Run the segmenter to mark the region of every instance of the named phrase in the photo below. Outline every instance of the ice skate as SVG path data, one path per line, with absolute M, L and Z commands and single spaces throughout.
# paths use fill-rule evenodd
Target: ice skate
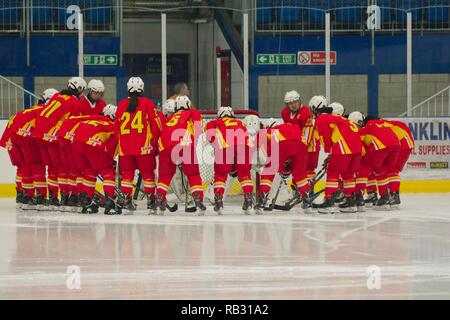
M 202 201 L 200 199 L 200 195 L 199 193 L 195 193 L 193 196 L 196 207 L 198 211 L 197 215 L 199 216 L 203 216 L 205 214 L 206 208 Z
M 98 213 L 99 209 L 99 197 L 96 195 L 95 195 L 91 198 L 87 197 L 83 199 L 83 205 L 81 213 L 85 214 L 86 213 L 90 214 L 94 214 Z
M 117 198 L 112 198 L 108 196 L 107 196 L 105 200 L 105 207 L 104 214 L 107 215 L 118 215 L 122 214 L 122 208 L 117 202 Z
M 223 205 L 223 195 L 219 193 L 215 193 L 214 198 L 214 205 L 213 210 L 219 214 L 217 215 L 222 215 Z
M 262 192 L 261 196 L 258 196 L 257 203 L 255 207 L 255 213 L 258 215 L 262 215 L 263 213 L 264 208 L 266 205 L 268 198 L 269 193 L 267 192 Z
M 244 197 L 244 202 L 242 208 L 244 212 L 246 215 L 250 215 L 253 207 L 253 197 L 252 193 L 247 193 Z
M 163 194 L 162 193 L 158 193 L 157 192 L 156 197 L 155 205 L 157 209 L 157 214 L 162 216 L 163 215 L 164 215 L 166 209 L 167 201 Z
M 156 215 L 157 213 L 156 197 L 155 194 L 148 194 L 147 197 L 147 208 L 149 211 L 148 215 Z
M 353 213 L 357 212 L 358 208 L 357 210 L 356 200 L 354 195 L 348 197 L 347 198 L 346 196 L 343 202 L 337 207 L 339 207 L 339 211 L 343 213 Z

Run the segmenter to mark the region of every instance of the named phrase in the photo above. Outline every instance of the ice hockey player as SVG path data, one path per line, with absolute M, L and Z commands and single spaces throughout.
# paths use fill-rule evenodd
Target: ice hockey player
M 267 158 L 266 164 L 262 172 L 260 186 L 258 192 L 258 200 L 255 209 L 257 214 L 261 214 L 267 202 L 268 196 L 276 173 L 280 173 L 285 171 L 285 163 L 289 161 L 293 178 L 293 182 L 295 191 L 291 205 L 294 206 L 303 201 L 302 208 L 307 212 L 311 205 L 308 192 L 309 190 L 309 184 L 306 173 L 307 147 L 302 135 L 302 132 L 299 126 L 289 123 L 276 125 L 276 119 L 268 119 L 265 129 L 260 130 L 260 139 L 262 148 L 266 150 Z
M 58 176 L 58 182 L 60 193 L 60 211 L 77 211 L 81 212 L 83 199 L 78 198 L 82 194 L 78 191 L 83 187 L 79 182 L 77 185 L 77 180 L 84 179 L 83 168 L 77 167 L 77 162 L 73 161 L 74 157 L 72 145 L 75 131 L 82 121 L 91 120 L 104 120 L 104 115 L 83 115 L 81 116 L 72 116 L 64 120 L 58 132 L 59 153 L 61 161 L 61 165 Z
M 249 136 L 246 128 L 242 121 L 236 118 L 231 107 L 219 107 L 217 114 L 217 119 L 207 123 L 206 128 L 206 138 L 214 147 L 214 199 L 215 201 L 214 210 L 220 214 L 223 208 L 223 198 L 227 179 L 229 174 L 236 171 L 238 179 L 241 185 L 244 195 L 244 202 L 242 208 L 245 214 L 250 214 L 253 207 L 253 185 L 250 172 L 251 168 L 251 157 L 249 145 Z
M 159 210 L 159 214 L 164 214 L 167 203 L 166 196 L 171 181 L 175 173 L 177 165 L 181 165 L 182 172 L 185 174 L 188 180 L 193 198 L 199 215 L 204 215 L 206 208 L 203 203 L 203 190 L 196 153 L 196 145 L 198 137 L 203 131 L 202 126 L 202 116 L 197 110 L 191 109 L 191 102 L 187 96 L 176 96 L 175 112 L 167 118 L 163 126 L 159 143 L 159 163 L 164 164 L 158 167 L 157 200 L 157 206 Z
M 329 107 L 332 108 L 332 114 L 334 114 L 342 116 L 346 118 L 348 117 L 346 116 L 345 115 L 345 109 L 343 105 L 341 103 L 337 102 L 334 102 L 330 104 Z
M 97 175 L 101 175 L 103 179 L 103 187 L 105 194 L 105 214 L 121 214 L 122 210 L 114 201 L 116 192 L 115 187 L 115 176 L 114 159 L 117 149 L 117 138 L 114 134 L 114 121 L 117 108 L 116 106 L 109 104 L 104 109 L 102 116 L 98 116 L 94 119 L 90 119 L 79 122 L 73 133 L 73 151 L 78 168 L 82 170 L 84 174 L 84 185 L 80 195 L 82 202 L 82 208 L 81 213 L 97 213 L 99 206 L 99 198 L 95 193 L 95 187 Z
M 175 112 L 175 99 L 167 99 L 163 105 L 162 109 L 162 113 L 165 120 L 167 118 Z
M 281 116 L 284 123 L 289 123 L 300 126 L 304 139 L 308 146 L 307 175 L 310 180 L 315 174 L 318 163 L 320 148 L 320 143 L 314 139 L 314 121 L 310 106 L 301 103 L 301 98 L 298 92 L 294 90 L 286 92 L 284 99 L 285 107 L 282 109 Z
M 144 183 L 144 190 L 147 196 L 147 207 L 152 215 L 155 211 L 155 176 L 154 171 L 156 167 L 156 157 L 158 153 L 158 148 L 157 144 L 161 131 L 161 125 L 158 112 L 155 104 L 151 100 L 144 97 L 144 83 L 142 79 L 138 77 L 131 77 L 127 84 L 128 93 L 129 97 L 121 101 L 118 105 L 115 121 L 115 134 L 119 140 L 119 168 L 122 178 L 122 192 L 125 196 L 123 203 L 119 203 L 127 213 L 131 213 L 136 210 L 136 204 L 132 201 L 133 182 L 136 170 L 139 170 Z M 108 203 L 113 203 L 115 199 L 108 197 Z
M 19 208 L 26 210 L 32 210 L 36 209 L 43 210 L 47 209 L 44 199 L 47 195 L 47 187 L 45 167 L 42 161 L 39 151 L 37 141 L 32 135 L 35 125 L 35 119 L 37 114 L 41 112 L 45 103 L 57 93 L 57 90 L 51 88 L 45 90 L 37 104 L 30 108 L 19 112 L 11 117 L 4 132 L 0 141 L 0 146 L 6 148 L 8 151 L 12 164 L 17 167 L 16 182 L 16 202 Z M 38 198 L 34 198 L 38 195 L 43 195 Z
M 43 162 L 48 168 L 48 179 L 49 203 L 50 209 L 54 210 L 60 208 L 60 203 L 58 199 L 58 176 L 61 165 L 61 160 L 59 152 L 58 133 L 63 121 L 73 114 L 79 114 L 80 107 L 79 98 L 86 88 L 86 83 L 83 78 L 74 77 L 68 80 L 67 89 L 63 90 L 59 93 L 54 95 L 46 104 L 43 109 L 36 117 L 36 125 L 33 133 L 35 138 L 39 140 L 39 149 Z
M 359 182 L 356 191 L 358 204 L 363 205 L 363 192 L 365 189 L 363 182 L 373 170 L 377 180 L 378 191 L 381 197 L 374 203 L 376 208 L 381 210 L 388 209 L 390 200 L 389 183 L 389 178 L 394 177 L 396 171 L 395 166 L 398 160 L 400 148 L 400 144 L 396 135 L 392 129 L 393 125 L 382 119 L 369 116 L 365 118 L 361 112 L 356 111 L 349 114 L 349 120 L 361 128 L 359 132 L 366 150 L 365 154 L 362 160 L 362 164 L 357 176 Z
M 355 193 L 355 175 L 359 168 L 361 159 L 362 145 L 358 131 L 358 126 L 341 116 L 332 114 L 332 108 L 328 107 L 325 98 L 321 97 L 316 103 L 312 103 L 313 107 L 313 112 L 316 117 L 316 121 L 317 133 L 324 148 L 325 152 L 330 154 L 327 163 L 327 172 L 325 194 L 324 202 L 318 206 L 319 213 L 331 213 L 335 212 L 334 203 L 334 196 L 338 189 L 339 178 L 343 178 L 345 201 L 339 205 L 340 212 L 357 212 Z
M 385 121 L 393 125 L 392 129 L 397 136 L 399 140 L 400 144 L 400 149 L 398 158 L 396 163 L 394 167 L 395 170 L 389 178 L 389 188 L 391 196 L 392 196 L 389 204 L 394 207 L 399 206 L 400 204 L 400 173 L 403 169 L 409 158 L 414 149 L 415 143 L 410 129 L 408 125 L 401 121 L 397 120 L 387 120 Z
M 87 86 L 87 94 L 80 98 L 80 115 L 101 115 L 103 111 L 106 106 L 106 102 L 102 99 L 105 91 L 105 86 L 101 80 L 91 79 Z

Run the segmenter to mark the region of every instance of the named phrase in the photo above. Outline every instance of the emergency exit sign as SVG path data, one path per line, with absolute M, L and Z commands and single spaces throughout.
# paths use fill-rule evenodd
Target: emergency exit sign
M 257 64 L 262 65 L 285 65 L 296 64 L 296 55 L 294 54 L 257 54 Z
M 117 65 L 117 61 L 118 61 L 117 55 L 84 55 L 83 59 L 84 65 Z

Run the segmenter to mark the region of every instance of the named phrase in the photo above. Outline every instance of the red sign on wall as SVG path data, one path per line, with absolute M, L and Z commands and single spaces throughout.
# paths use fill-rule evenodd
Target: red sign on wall
M 298 64 L 301 65 L 325 65 L 326 53 L 325 51 L 299 51 L 298 54 Z M 335 65 L 336 65 L 336 51 L 330 51 L 330 64 Z

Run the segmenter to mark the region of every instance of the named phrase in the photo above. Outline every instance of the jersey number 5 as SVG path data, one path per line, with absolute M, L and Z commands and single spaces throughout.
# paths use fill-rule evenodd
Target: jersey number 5
M 144 131 L 143 130 L 144 126 L 142 120 L 142 111 L 140 110 L 138 111 L 137 111 L 131 122 L 130 126 L 127 125 L 130 123 L 131 115 L 129 112 L 124 112 L 121 117 L 120 120 L 122 121 L 122 125 L 120 126 L 120 130 L 122 135 L 130 134 L 131 133 L 131 129 L 135 129 L 139 135 L 140 134 Z

